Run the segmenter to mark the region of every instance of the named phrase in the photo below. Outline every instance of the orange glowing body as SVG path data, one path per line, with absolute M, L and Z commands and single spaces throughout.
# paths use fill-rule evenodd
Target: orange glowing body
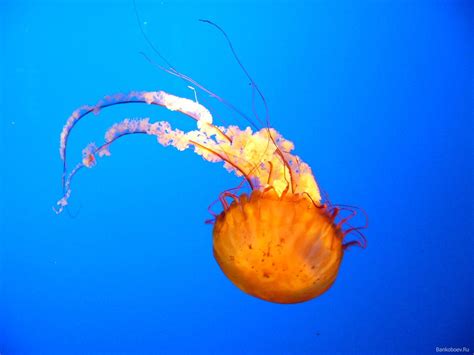
M 71 181 L 81 169 L 95 167 L 98 157 L 110 156 L 110 146 L 119 139 L 132 134 L 152 135 L 162 146 L 175 148 L 180 151 L 191 149 L 208 162 L 222 163 L 226 171 L 233 173 L 242 180 L 240 185 L 222 192 L 218 197 L 224 209 L 219 215 L 209 210 L 214 215 L 213 245 L 214 255 L 223 272 L 239 288 L 249 294 L 264 300 L 277 303 L 295 303 L 307 301 L 320 295 L 330 288 L 336 279 L 345 249 L 354 244 L 365 248 L 365 239 L 360 230 L 368 226 L 355 227 L 348 223 L 360 211 L 356 207 L 344 205 L 333 205 L 327 198 L 323 198 L 310 166 L 293 153 L 294 145 L 270 125 L 266 100 L 238 58 L 225 32 L 211 21 L 201 20 L 214 26 L 224 34 L 237 61 L 251 83 L 253 95 L 257 94 L 265 106 L 265 120 L 260 119 L 253 105 L 253 109 L 258 125 L 235 107 L 171 66 L 161 69 L 190 83 L 221 102 L 248 121 L 252 125 L 243 129 L 234 125 L 224 126 L 215 124 L 211 112 L 199 103 L 195 92 L 195 100 L 176 96 L 163 91 L 133 91 L 126 94 L 108 95 L 93 106 L 85 105 L 74 111 L 68 118 L 60 136 L 60 156 L 63 162 L 62 197 L 58 200 L 56 212 L 60 213 L 67 207 L 71 193 Z M 91 113 L 98 114 L 103 108 L 127 103 L 143 103 L 162 107 L 182 114 L 196 121 L 196 128 L 188 131 L 173 128 L 169 122 L 152 120 L 148 118 L 125 119 L 108 128 L 103 144 L 91 143 L 84 148 L 82 161 L 72 168 L 67 163 L 66 150 L 70 133 L 80 120 Z M 243 193 L 238 196 L 234 193 L 244 188 L 244 183 L 248 183 L 249 195 Z M 358 234 L 359 240 L 344 240 L 348 234 Z M 227 203 L 229 198 L 233 199 L 232 204 Z
M 210 162 L 223 162 L 225 169 L 242 178 L 240 186 L 225 191 L 218 195 L 224 211 L 215 215 L 213 235 L 214 255 L 223 272 L 234 284 L 246 293 L 267 301 L 278 303 L 295 303 L 307 301 L 320 295 L 330 288 L 337 276 L 344 251 L 348 246 L 355 245 L 365 246 L 365 240 L 361 234 L 361 241 L 344 241 L 346 235 L 365 227 L 353 227 L 345 223 L 355 216 L 357 209 L 350 206 L 335 205 L 323 200 L 310 166 L 292 152 L 294 145 L 271 127 L 253 132 L 248 126 L 244 131 L 236 126 L 223 127 L 214 125 L 209 111 L 198 102 L 161 92 L 136 92 L 105 99 L 93 107 L 84 107 L 75 111 L 68 120 L 61 135 L 60 152 L 64 162 L 64 196 L 57 202 L 59 214 L 68 203 L 71 180 L 80 169 L 94 167 L 97 162 L 96 157 L 109 156 L 111 144 L 121 137 L 131 134 L 144 134 L 156 137 L 158 142 L 164 146 L 172 146 L 181 151 L 193 147 L 194 152 Z M 174 128 L 166 121 L 151 122 L 148 118 L 133 120 L 127 119 L 115 124 L 106 133 L 103 145 L 89 144 L 83 151 L 83 161 L 66 177 L 66 142 L 71 130 L 81 118 L 96 109 L 124 102 L 143 102 L 157 105 L 185 114 L 197 121 L 197 129 L 186 132 Z M 251 189 L 249 195 L 244 193 L 239 196 L 231 192 L 241 189 L 245 181 Z M 341 217 L 340 211 L 349 212 L 346 217 Z
M 317 207 L 306 195 L 287 194 L 280 197 L 271 189 L 265 192 L 253 191 L 249 198 L 244 194 L 217 217 L 213 233 L 214 255 L 222 270 L 231 281 L 244 292 L 267 301 L 279 303 L 296 303 L 306 301 L 318 296 L 327 290 L 335 281 L 343 255 L 342 242 L 343 232 L 334 223 L 323 207 Z

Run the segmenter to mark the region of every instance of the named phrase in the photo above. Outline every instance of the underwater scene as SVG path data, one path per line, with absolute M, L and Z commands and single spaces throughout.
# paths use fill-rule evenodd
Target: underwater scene
M 474 352 L 473 259 L 473 175 L 474 5 L 468 1 L 195 0 L 0 0 L 0 347 L 0 354 L 421 354 Z

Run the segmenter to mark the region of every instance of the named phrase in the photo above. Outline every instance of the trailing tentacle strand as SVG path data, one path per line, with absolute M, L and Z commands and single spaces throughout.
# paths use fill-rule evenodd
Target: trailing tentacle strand
M 143 133 L 156 136 L 159 143 L 164 146 L 172 146 L 181 151 L 193 146 L 195 152 L 206 160 L 212 162 L 224 162 L 224 167 L 238 176 L 245 177 L 251 189 L 265 189 L 271 183 L 277 194 L 283 194 L 288 188 L 287 172 L 292 175 L 293 189 L 295 193 L 307 193 L 315 203 L 320 201 L 320 193 L 309 166 L 296 156 L 292 155 L 291 151 L 294 147 L 293 143 L 285 139 L 275 130 L 271 128 L 264 128 L 254 133 L 248 126 L 244 131 L 236 126 L 222 127 L 214 126 L 211 113 L 203 106 L 194 101 L 168 94 L 162 91 L 155 92 L 135 92 L 123 95 L 118 95 L 106 97 L 94 106 L 83 107 L 75 111 L 68 120 L 61 134 L 61 155 L 64 159 L 64 172 L 63 191 L 64 195 L 58 203 L 60 212 L 67 204 L 70 193 L 71 180 L 82 167 L 94 167 L 99 156 L 110 155 L 109 147 L 114 141 L 123 136 L 138 133 Z M 197 129 L 186 132 L 172 128 L 168 122 L 162 121 L 151 123 L 148 118 L 138 120 L 126 119 L 112 126 L 105 135 L 105 143 L 98 148 L 93 144 L 86 147 L 83 152 L 83 160 L 68 177 L 66 167 L 66 156 L 67 140 L 73 128 L 77 122 L 89 113 L 116 104 L 128 102 L 141 102 L 163 106 L 169 110 L 178 111 L 194 119 L 197 123 Z M 269 135 L 274 138 L 275 146 L 269 148 L 268 143 Z M 289 164 L 297 169 L 289 170 Z

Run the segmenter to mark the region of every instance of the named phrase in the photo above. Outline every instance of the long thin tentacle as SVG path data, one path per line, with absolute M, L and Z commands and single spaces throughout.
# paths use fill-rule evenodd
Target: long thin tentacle
M 270 126 L 269 121 L 269 110 L 267 102 L 263 94 L 243 64 L 238 56 L 230 39 L 226 32 L 218 25 L 210 20 L 203 19 L 198 20 L 204 23 L 207 23 L 216 28 L 222 33 L 225 38 L 234 57 L 240 67 L 246 76 L 250 81 L 252 86 L 258 93 L 264 105 L 265 109 L 265 113 L 266 117 L 265 116 L 266 127 Z M 257 115 L 257 119 L 261 122 L 259 118 Z
M 288 170 L 290 175 L 290 184 L 291 192 L 293 192 L 295 187 L 294 184 L 294 180 L 292 174 L 292 169 L 290 165 L 284 156 L 276 142 L 270 131 L 270 127 L 269 108 L 266 100 L 262 92 L 257 85 L 241 61 L 229 37 L 225 31 L 221 27 L 215 23 L 209 20 L 205 19 L 200 19 L 199 21 L 209 24 L 213 26 L 219 30 L 224 36 L 235 59 L 240 67 L 251 83 L 253 92 L 256 90 L 260 97 L 263 103 L 265 110 L 265 124 L 261 121 L 256 112 L 255 105 L 255 101 L 252 97 L 252 107 L 258 121 L 267 128 L 269 137 L 269 141 L 271 140 L 282 159 L 284 164 Z
M 235 106 L 228 101 L 219 96 L 211 91 L 188 76 L 178 71 L 164 55 L 159 51 L 157 47 L 149 37 L 145 31 L 136 3 L 136 0 L 133 0 L 135 16 L 142 35 L 145 40 L 154 53 L 168 66 L 168 69 L 156 63 L 143 52 L 140 52 L 149 63 L 161 70 L 178 77 L 185 81 L 194 85 L 222 103 L 230 109 L 235 112 L 246 120 L 256 129 L 259 127 L 244 113 Z

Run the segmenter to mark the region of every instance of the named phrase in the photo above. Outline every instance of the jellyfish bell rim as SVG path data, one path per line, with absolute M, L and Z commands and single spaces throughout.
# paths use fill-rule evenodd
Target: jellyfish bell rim
M 337 277 L 343 254 L 343 230 L 334 222 L 334 218 L 328 211 L 324 205 L 318 206 L 307 195 L 289 193 L 278 195 L 273 189 L 263 191 L 255 190 L 248 195 L 243 194 L 226 209 L 217 216 L 213 232 L 213 251 L 215 259 L 223 272 L 237 287 L 246 293 L 269 302 L 285 304 L 301 303 L 319 296 L 329 289 Z

